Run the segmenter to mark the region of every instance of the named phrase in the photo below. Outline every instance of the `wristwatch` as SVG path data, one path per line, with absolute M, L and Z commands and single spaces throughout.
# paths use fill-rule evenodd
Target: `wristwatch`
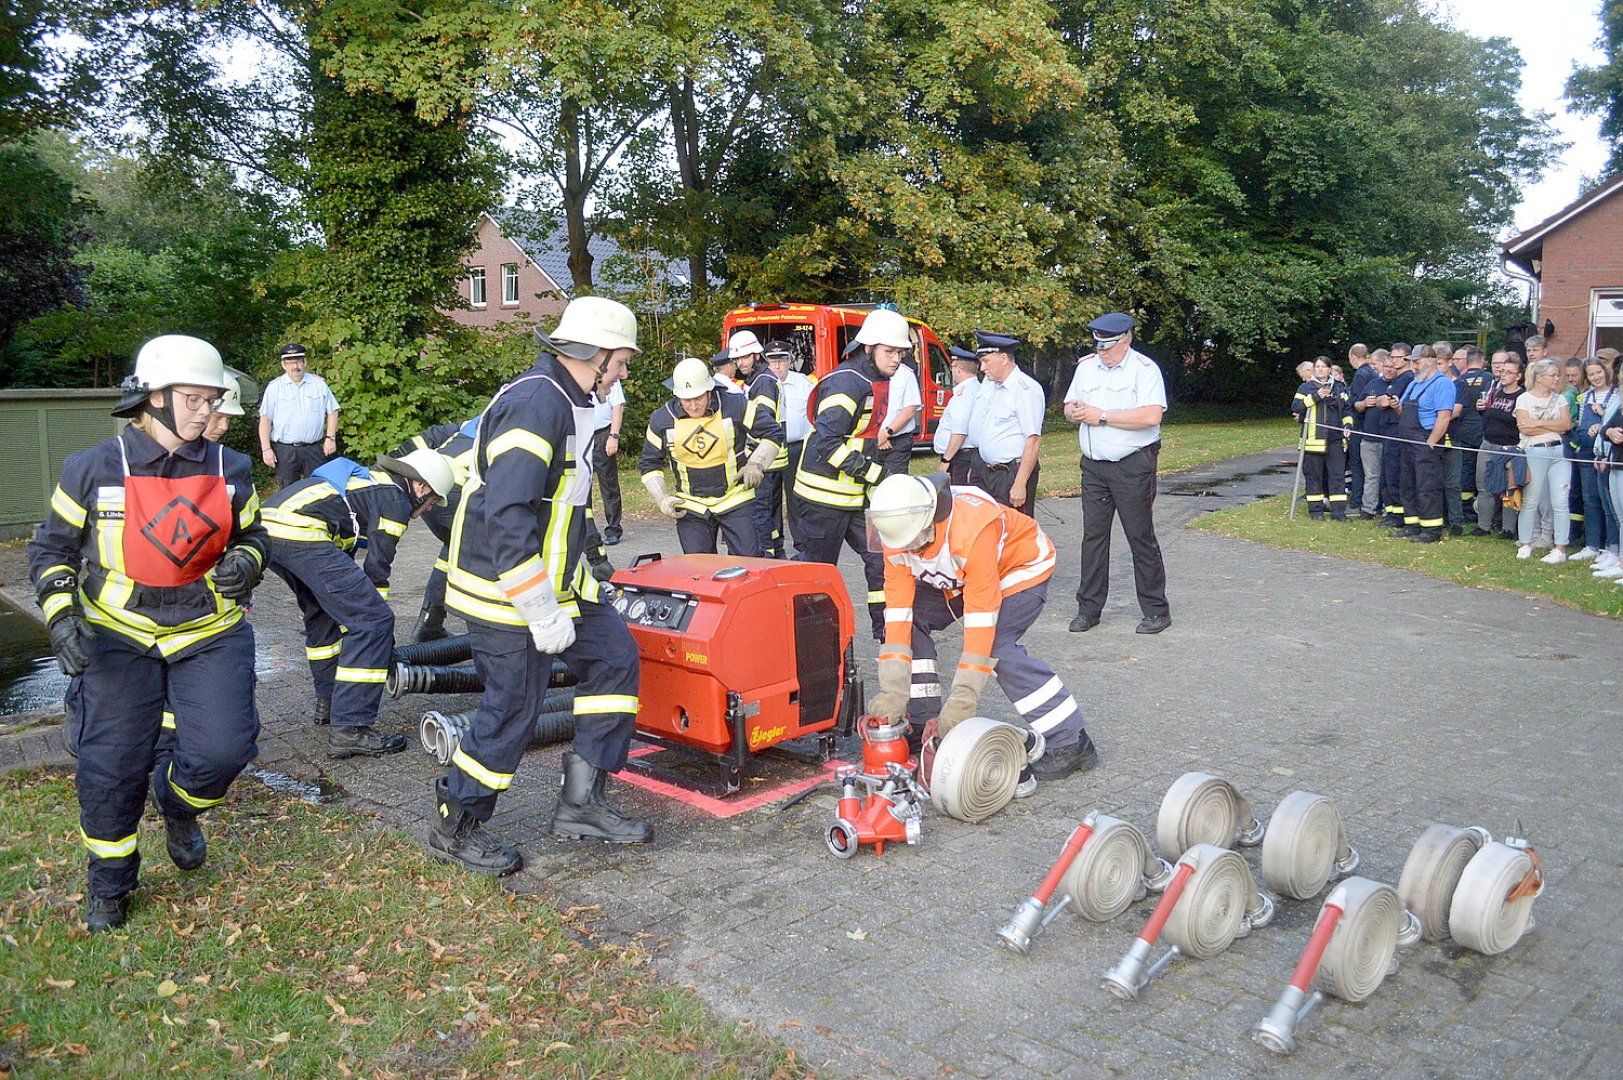
M 1102 426 L 1109 426 L 1108 416 L 1108 412 L 1102 410 L 1100 414 L 1100 422 Z

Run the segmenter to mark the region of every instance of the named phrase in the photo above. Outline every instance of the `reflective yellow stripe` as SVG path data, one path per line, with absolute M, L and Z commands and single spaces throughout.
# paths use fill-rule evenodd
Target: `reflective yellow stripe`
M 239 527 L 243 529 L 249 528 L 260 513 L 260 501 L 257 491 L 251 490 L 242 510 L 239 514 Z
M 336 670 L 335 679 L 340 682 L 363 683 L 386 683 L 387 669 L 374 669 L 347 667 L 340 665 Z
M 619 713 L 636 713 L 639 708 L 639 698 L 634 695 L 605 694 L 601 695 L 577 696 L 574 703 L 574 715 L 589 715 Z
M 75 594 L 64 592 L 57 592 L 46 595 L 40 603 L 41 609 L 48 623 L 54 620 L 61 611 L 72 606 L 76 599 Z
M 135 853 L 137 848 L 138 833 L 119 840 L 109 841 L 94 839 L 85 834 L 81 826 L 80 832 L 83 843 L 92 855 L 106 859 L 126 857 Z
M 818 404 L 817 415 L 832 408 L 838 408 L 854 415 L 857 410 L 857 402 L 851 396 L 844 394 L 832 394 L 822 399 Z
M 437 557 L 433 565 L 434 570 L 444 573 L 449 570 L 449 563 L 444 557 Z
M 460 769 L 467 775 L 487 788 L 496 791 L 505 791 L 510 787 L 514 774 L 501 774 L 488 769 L 470 756 L 459 746 L 452 756 L 451 764 Z
M 448 585 L 445 603 L 449 611 L 493 625 L 523 628 L 527 625 L 511 605 L 496 604 L 464 593 L 452 585 Z
M 54 490 L 51 500 L 51 509 L 67 523 L 77 529 L 83 529 L 87 519 L 87 511 L 71 497 L 58 485 Z
M 884 592 L 881 588 L 880 590 L 872 590 L 867 593 L 867 603 L 872 604 L 882 604 L 886 601 Z
M 161 721 L 161 727 L 166 730 L 176 730 L 177 726 L 175 716 L 173 712 L 168 710 L 163 711 Z
M 407 524 L 395 521 L 385 518 L 380 518 L 378 522 L 379 529 L 383 532 L 397 538 L 403 536 L 407 528 Z
M 486 455 L 487 461 L 492 461 L 508 450 L 520 449 L 530 453 L 545 463 L 551 464 L 553 457 L 553 448 L 549 442 L 533 432 L 520 428 L 512 428 L 495 437 L 487 444 Z
M 533 579 L 546 573 L 540 555 L 536 553 L 514 567 L 498 573 L 498 585 L 504 595 L 516 592 L 520 592 L 533 585 Z
M 335 658 L 341 653 L 342 641 L 322 646 L 306 646 L 307 661 L 321 661 Z
M 168 788 L 172 792 L 184 802 L 195 809 L 206 810 L 223 802 L 225 797 L 213 798 L 205 798 L 194 796 L 174 782 L 172 775 L 173 763 L 169 767 L 169 772 L 165 778 Z
M 102 595 L 94 599 L 85 597 L 86 619 L 93 625 L 114 632 L 144 648 L 157 647 L 163 657 L 168 658 L 198 643 L 219 635 L 235 626 L 244 616 L 243 608 L 232 602 L 216 613 L 175 627 L 162 627 L 149 618 L 137 613 L 109 606 L 103 602 L 110 591 L 104 587 Z
M 379 592 L 380 597 L 386 600 L 389 595 L 389 586 L 376 586 L 378 594 Z

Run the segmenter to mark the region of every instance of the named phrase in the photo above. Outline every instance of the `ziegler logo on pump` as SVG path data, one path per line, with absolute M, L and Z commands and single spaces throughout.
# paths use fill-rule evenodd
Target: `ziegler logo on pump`
M 751 730 L 748 736 L 749 747 L 753 750 L 776 741 L 787 735 L 787 725 L 780 725 L 769 728 L 758 728 Z
M 202 545 L 220 531 L 220 527 L 187 498 L 180 496 L 172 500 L 141 529 L 141 534 L 177 567 L 185 567 Z

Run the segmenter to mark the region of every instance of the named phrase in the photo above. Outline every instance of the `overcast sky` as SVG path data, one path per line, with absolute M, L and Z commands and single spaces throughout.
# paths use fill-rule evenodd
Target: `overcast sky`
M 1535 225 L 1578 197 L 1583 177 L 1598 175 L 1608 155 L 1599 138 L 1599 119 L 1568 112 L 1563 95 L 1565 83 L 1575 66 L 1594 66 L 1604 59 L 1598 46 L 1601 0 L 1437 0 L 1438 6 L 1462 30 L 1479 37 L 1508 37 L 1517 45 L 1527 63 L 1522 80 L 1521 103 L 1526 110 L 1540 109 L 1551 113 L 1562 138 L 1572 146 L 1551 163 L 1544 180 L 1526 189 L 1515 216 L 1517 233 Z

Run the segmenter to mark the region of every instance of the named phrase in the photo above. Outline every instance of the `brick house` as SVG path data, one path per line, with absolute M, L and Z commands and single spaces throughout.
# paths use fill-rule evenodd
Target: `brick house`
M 1539 327 L 1554 326 L 1548 344 L 1552 355 L 1560 357 L 1592 355 L 1600 347 L 1623 348 L 1623 198 L 1615 198 L 1623 189 L 1623 174 L 1597 187 L 1537 225 L 1506 242 L 1501 250 L 1505 259 L 1536 280 L 1532 322 Z
M 485 212 L 479 218 L 475 248 L 466 258 L 467 275 L 458 281 L 459 292 L 469 307 L 446 312 L 456 322 L 464 326 L 495 327 L 521 318 L 531 325 L 550 324 L 562 311 L 575 286 L 568 265 L 568 250 L 562 222 L 539 221 L 532 225 L 503 214 L 503 222 Z M 611 238 L 593 234 L 588 245 L 594 260 L 594 278 L 599 288 L 609 286 L 614 293 L 630 293 L 628 300 L 640 311 L 660 311 L 666 307 L 669 290 L 686 286 L 685 262 L 651 256 L 640 261 L 627 255 Z M 623 281 L 629 275 L 636 285 Z

